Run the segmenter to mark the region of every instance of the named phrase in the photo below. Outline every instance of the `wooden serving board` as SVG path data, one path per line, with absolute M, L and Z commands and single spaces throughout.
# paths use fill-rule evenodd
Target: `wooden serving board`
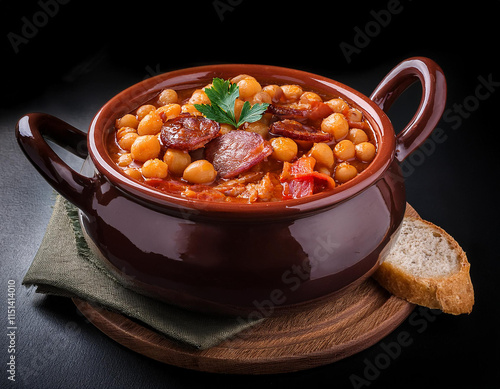
M 240 333 L 235 337 L 207 350 L 197 350 L 178 343 L 118 313 L 95 307 L 83 300 L 73 299 L 79 310 L 98 328 L 108 336 L 124 346 L 143 355 L 168 364 L 189 369 L 210 372 L 238 374 L 270 374 L 291 372 L 329 364 L 359 352 L 373 345 L 397 328 L 412 312 L 414 305 L 392 295 L 370 278 L 359 285 L 348 288 L 333 299 L 325 299 L 291 309 L 283 314 L 272 316 L 260 323 Z M 418 216 L 412 207 L 408 206 L 406 215 Z

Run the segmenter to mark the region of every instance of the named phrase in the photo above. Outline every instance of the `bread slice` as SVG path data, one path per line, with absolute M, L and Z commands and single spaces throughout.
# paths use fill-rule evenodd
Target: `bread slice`
M 474 302 L 474 292 L 469 272 L 470 266 L 465 253 L 455 240 L 442 229 L 427 221 L 407 215 L 404 219 L 398 239 L 385 260 L 373 276 L 383 287 L 396 296 L 404 299 L 412 303 L 435 309 L 440 309 L 444 312 L 456 315 L 471 312 Z

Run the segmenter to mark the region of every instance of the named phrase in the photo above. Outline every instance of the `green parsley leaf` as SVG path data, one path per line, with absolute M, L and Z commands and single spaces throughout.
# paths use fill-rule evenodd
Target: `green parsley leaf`
M 204 104 L 200 105 L 195 103 L 195 108 L 208 118 L 212 120 L 216 121 L 222 124 L 223 123 L 234 125 L 235 120 L 234 117 L 231 117 L 217 105 L 213 104 L 214 105 Z
M 224 80 L 220 78 L 214 78 L 212 82 L 212 87 L 204 90 L 207 96 L 210 100 L 211 104 L 195 104 L 194 107 L 209 119 L 222 123 L 229 124 L 237 128 L 246 122 L 252 123 L 260 119 L 267 108 L 269 104 L 265 103 L 251 105 L 248 101 L 244 103 L 238 122 L 236 122 L 234 107 L 236 99 L 239 97 L 239 88 L 237 84 L 232 83 L 228 80 Z
M 239 120 L 236 127 L 237 128 L 245 122 L 252 123 L 259 120 L 266 111 L 269 104 L 265 103 L 254 104 L 252 107 L 249 102 L 245 101 L 244 105 L 243 105 Z

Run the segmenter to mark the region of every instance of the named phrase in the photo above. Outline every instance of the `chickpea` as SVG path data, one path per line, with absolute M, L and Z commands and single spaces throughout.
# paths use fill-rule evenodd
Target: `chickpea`
M 348 134 L 349 126 L 348 122 L 343 114 L 339 113 L 334 113 L 322 120 L 321 126 L 321 130 L 328 133 L 332 134 L 337 141 L 344 138 Z
M 189 100 L 190 105 L 191 104 L 210 104 L 210 100 L 206 94 L 202 89 L 198 89 L 193 92 L 193 93 Z
M 298 147 L 296 143 L 292 139 L 285 137 L 280 137 L 271 139 L 271 144 L 273 148 L 273 152 L 271 155 L 274 159 L 286 162 L 291 162 L 297 155 L 298 151 Z
M 297 102 L 289 104 L 288 105 L 289 108 L 302 110 L 303 109 L 308 109 L 310 108 L 310 104 L 308 103 Z
M 136 138 L 130 150 L 133 160 L 140 162 L 144 162 L 150 159 L 157 158 L 160 152 L 161 147 L 159 141 L 157 137 L 153 135 L 143 135 Z
M 352 165 L 346 162 L 343 162 L 336 166 L 334 178 L 338 181 L 342 183 L 344 183 L 350 180 L 355 177 L 358 173 L 357 169 Z
M 216 179 L 217 173 L 214 168 L 212 164 L 206 160 L 197 160 L 188 165 L 184 171 L 183 175 L 183 179 L 191 183 L 196 184 L 207 184 L 211 183 Z
M 258 92 L 254 95 L 253 96 L 250 101 L 252 105 L 255 104 L 259 104 L 264 103 L 271 104 L 272 102 L 271 96 L 267 93 L 263 91 L 259 91 L 261 92 Z
M 343 100 L 339 98 L 335 98 L 328 101 L 326 103 L 332 110 L 333 112 L 338 113 L 342 113 L 349 108 L 348 104 Z
M 160 132 L 163 122 L 160 116 L 155 112 L 157 111 L 152 111 L 143 118 L 140 122 L 137 129 L 137 133 L 140 135 L 155 135 Z
M 151 112 L 156 110 L 156 107 L 153 105 L 147 104 L 149 105 L 143 105 L 137 109 L 136 114 L 137 118 L 139 122 L 148 114 Z
M 245 78 L 237 82 L 237 84 L 239 88 L 239 96 L 240 98 L 245 100 L 249 99 L 257 93 L 261 91 L 263 89 L 262 88 L 259 82 L 253 78 Z
M 135 180 L 140 180 L 142 179 L 142 175 L 140 171 L 134 168 L 130 168 L 123 171 L 132 178 L 137 179 Z
M 136 129 L 135 129 L 131 127 L 121 127 L 116 133 L 116 139 L 119 141 L 125 134 L 130 133 L 137 133 Z
M 282 96 L 284 96 L 283 90 L 282 90 L 280 86 L 276 85 L 268 85 L 263 88 L 263 92 L 267 93 L 271 98 L 272 102 L 275 103 L 279 102 Z
M 353 143 L 351 141 L 347 140 L 343 140 L 341 141 L 335 145 L 334 150 L 334 154 L 337 159 L 340 160 L 344 161 L 349 160 L 355 157 L 355 147 Z
M 142 175 L 147 178 L 166 178 L 168 174 L 168 165 L 164 162 L 160 160 L 155 158 L 156 159 L 150 159 L 146 161 L 143 165 L 141 169 Z
M 325 143 L 315 143 L 308 153 L 308 155 L 314 158 L 318 164 L 327 168 L 328 169 L 332 169 L 334 164 L 334 155 L 332 149 Z
M 246 74 L 241 74 L 237 76 L 236 76 L 231 79 L 231 83 L 236 83 L 236 84 L 240 81 L 247 78 L 255 79 L 254 77 Z
M 133 159 L 130 153 L 125 153 L 127 154 L 122 154 L 119 158 L 117 164 L 119 165 L 117 166 L 124 167 L 130 165 Z
M 304 104 L 309 104 L 314 101 L 322 102 L 322 98 L 317 94 L 313 92 L 305 92 L 300 96 L 300 100 L 299 101 Z
M 282 85 L 281 88 L 284 94 L 285 99 L 290 102 L 295 101 L 297 101 L 303 93 L 303 91 L 301 87 L 297 85 Z
M 127 114 L 122 117 L 116 120 L 115 124 L 115 128 L 119 129 L 123 127 L 130 127 L 136 129 L 139 123 L 138 119 L 133 115 L 131 114 Z
M 347 119 L 353 122 L 361 122 L 362 120 L 362 114 L 358 109 L 354 108 L 351 108 L 345 112 L 345 115 Z
M 176 91 L 172 89 L 164 89 L 159 96 L 158 100 L 161 105 L 164 105 L 178 102 L 178 96 Z
M 241 113 L 244 103 L 244 101 L 238 98 L 235 101 L 235 105 L 234 110 L 236 122 L 238 122 L 240 117 Z
M 226 123 L 224 123 L 220 125 L 220 128 L 219 135 L 223 135 L 228 133 L 234 130 L 235 129 L 234 126 L 231 125 Z
M 188 113 L 194 116 L 200 116 L 202 115 L 200 111 L 197 110 L 193 104 L 183 104 L 181 108 L 181 113 Z
M 179 104 L 173 103 L 169 103 L 159 108 L 155 111 L 164 122 L 173 119 L 178 116 L 181 112 L 181 107 Z
M 124 150 L 130 151 L 132 146 L 136 139 L 137 139 L 138 135 L 138 134 L 134 132 L 132 133 L 127 133 L 120 137 L 120 138 L 118 142 L 119 146 Z
M 317 168 L 317 172 L 331 176 L 332 173 L 331 173 L 330 169 L 327 168 L 323 166 L 320 166 L 322 167 Z
M 375 146 L 371 143 L 367 142 L 363 142 L 358 144 L 355 146 L 355 154 L 357 159 L 364 162 L 370 162 L 375 156 L 376 150 Z
M 182 175 L 185 169 L 191 162 L 191 157 L 189 153 L 184 151 L 170 148 L 168 148 L 164 155 L 163 160 L 168 166 L 169 171 L 176 175 Z
M 244 128 L 245 130 L 250 132 L 254 132 L 260 135 L 265 138 L 266 138 L 269 132 L 269 126 L 259 120 L 255 122 L 251 123 L 247 123 Z
M 349 133 L 346 139 L 350 140 L 352 142 L 356 145 L 363 142 L 367 142 L 368 141 L 368 137 L 366 133 L 362 130 L 357 128 L 353 128 L 349 130 Z

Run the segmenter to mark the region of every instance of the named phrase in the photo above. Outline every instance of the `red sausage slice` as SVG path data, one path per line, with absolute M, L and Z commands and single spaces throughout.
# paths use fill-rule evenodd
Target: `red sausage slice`
M 192 116 L 188 114 L 184 114 L 166 122 L 162 127 L 160 136 L 162 144 L 167 147 L 182 150 L 195 150 L 202 147 L 211 140 L 217 136 L 220 130 L 220 124 L 214 121 L 201 116 Z
M 322 102 L 314 101 L 310 103 L 310 108 L 302 109 L 283 106 L 273 104 L 269 106 L 268 111 L 278 116 L 282 119 L 293 119 L 299 121 L 304 121 L 308 119 L 312 120 L 321 119 L 327 116 L 333 112 L 329 106 Z
M 308 141 L 315 142 L 327 142 L 333 140 L 332 135 L 324 132 L 313 127 L 305 125 L 294 120 L 285 119 L 285 120 L 280 121 L 273 123 L 270 129 L 270 133 L 273 135 L 279 135 L 287 137 L 292 139 Z
M 241 130 L 235 130 L 216 138 L 206 145 L 205 150 L 205 158 L 212 163 L 221 178 L 232 178 L 256 165 L 263 160 L 273 152 L 272 146 L 264 140 L 262 136 L 258 134 Z

